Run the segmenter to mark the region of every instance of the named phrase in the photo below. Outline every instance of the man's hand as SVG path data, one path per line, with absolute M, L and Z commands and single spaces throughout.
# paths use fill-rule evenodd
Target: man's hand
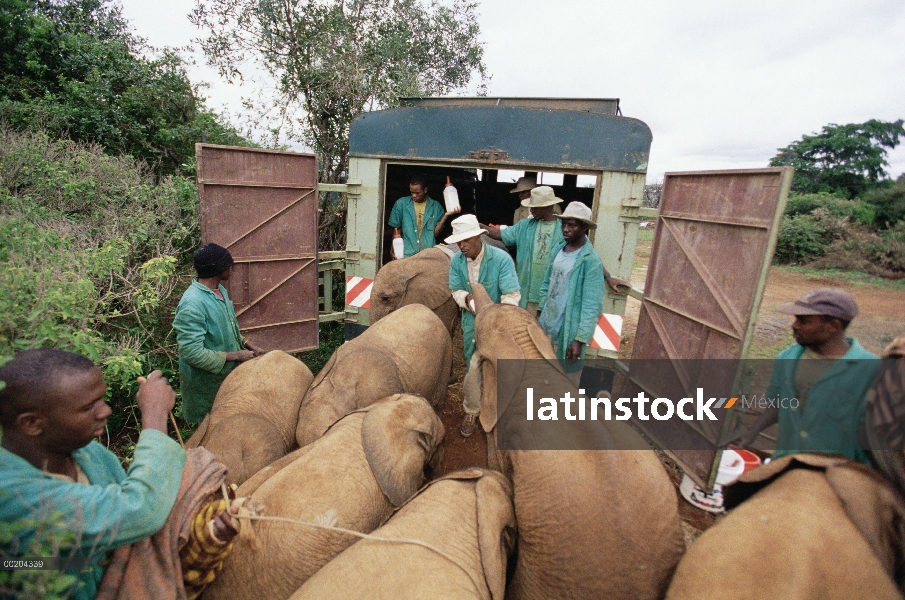
M 243 346 L 247 349 L 253 352 L 256 357 L 265 353 L 261 348 L 257 346 L 252 344 L 248 339 L 243 342 Z
M 175 393 L 160 370 L 154 370 L 147 378 L 143 377 L 138 378 L 139 389 L 136 395 L 136 401 L 141 415 L 142 429 L 155 429 L 167 434 L 167 418 L 169 413 L 175 405 Z
M 631 284 L 628 281 L 610 276 L 606 279 L 608 284 L 615 292 L 624 293 L 628 292 L 620 292 L 619 287 L 631 288 Z
M 227 543 L 235 537 L 238 532 L 232 519 L 233 515 L 237 514 L 239 510 L 239 506 L 231 506 L 229 512 L 222 512 L 215 514 L 212 520 L 214 532 L 217 538 L 221 541 Z
M 461 206 L 460 206 L 455 209 L 456 210 L 446 212 L 444 216 L 444 219 L 448 218 L 453 215 L 457 214 L 461 212 Z
M 486 225 L 480 224 L 480 226 L 487 234 L 491 238 L 495 240 L 502 240 L 501 231 L 500 227 L 492 225 Z
M 243 351 L 227 352 L 225 360 L 228 362 L 237 362 L 241 363 L 250 360 L 256 356 L 255 352 L 250 350 L 241 350 Z
M 474 297 L 471 293 L 466 296 L 465 302 L 467 309 L 473 314 L 475 314 L 474 305 Z
M 583 345 L 583 343 L 577 340 L 574 340 L 567 349 L 566 354 L 566 358 L 569 359 L 570 363 L 574 363 L 580 358 Z

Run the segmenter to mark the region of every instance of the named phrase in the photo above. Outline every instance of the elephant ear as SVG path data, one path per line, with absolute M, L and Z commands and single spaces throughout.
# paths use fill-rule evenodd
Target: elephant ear
M 443 425 L 427 401 L 419 396 L 398 394 L 371 406 L 362 423 L 362 444 L 367 461 L 381 490 L 395 507 L 400 506 L 418 490 L 422 483 L 424 466 L 436 450 L 442 440 L 444 433 Z
M 512 502 L 513 488 L 508 479 L 500 473 L 488 470 L 476 483 L 475 488 L 476 499 L 478 543 L 483 573 L 492 598 L 495 600 L 504 598 L 508 557 L 514 548 L 516 525 L 514 510 Z
M 314 379 L 308 388 L 308 391 L 312 390 L 322 382 L 337 363 L 337 357 L 342 346 L 339 347 L 333 354 Z
M 185 449 L 190 449 L 198 447 L 202 445 L 205 436 L 210 424 L 210 413 L 208 413 L 196 430 L 185 443 Z
M 482 394 L 481 413 L 479 419 L 485 432 L 490 432 L 496 427 L 500 411 L 504 412 L 519 389 L 525 372 L 525 361 L 519 352 L 508 356 L 497 356 L 492 360 L 482 358 L 480 362 L 480 370 L 475 369 L 474 356 L 478 356 L 477 351 L 473 357 L 473 362 L 466 376 L 466 381 L 472 371 L 480 372 L 482 381 L 480 387 Z M 502 381 L 497 367 L 499 359 L 522 359 L 517 361 L 508 360 Z M 506 392 L 504 396 L 499 395 L 500 388 Z M 467 394 L 468 389 L 467 382 L 463 385 Z M 516 341 L 512 340 L 513 346 Z
M 538 351 L 545 359 L 552 360 L 557 360 L 550 337 L 545 333 L 535 319 L 527 325 L 528 334 Z
M 421 303 L 432 310 L 437 309 L 452 297 L 448 284 L 448 277 L 450 260 L 440 251 L 424 251 L 425 256 L 417 256 L 417 260 L 413 261 L 406 265 L 403 298 L 401 304 Z

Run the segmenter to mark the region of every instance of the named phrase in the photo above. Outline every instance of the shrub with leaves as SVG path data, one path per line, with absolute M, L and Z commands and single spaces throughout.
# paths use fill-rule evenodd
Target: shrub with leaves
M 821 193 L 794 195 L 789 197 L 786 205 L 785 214 L 791 216 L 812 214 L 816 209 L 822 209 L 828 214 L 837 218 L 847 218 L 865 225 L 873 225 L 875 217 L 875 209 L 871 204 L 858 200 L 850 200 L 823 192 Z
M 171 378 L 178 372 L 176 345 L 171 332 L 172 312 L 188 281 L 187 265 L 199 239 L 196 185 L 192 181 L 174 176 L 155 184 L 151 173 L 130 157 L 115 158 L 104 154 L 100 147 L 51 138 L 41 133 L 27 134 L 0 129 L 0 362 L 26 348 L 52 346 L 84 354 L 102 366 L 114 412 L 108 422 L 113 436 L 138 424 L 133 404 L 137 376 L 158 368 Z

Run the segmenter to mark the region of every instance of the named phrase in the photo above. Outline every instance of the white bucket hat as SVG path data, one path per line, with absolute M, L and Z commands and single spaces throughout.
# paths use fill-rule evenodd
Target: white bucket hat
M 532 189 L 530 197 L 521 202 L 522 206 L 531 208 L 534 207 L 542 207 L 551 206 L 563 202 L 563 200 L 555 196 L 555 194 L 552 188 L 548 186 L 540 186 Z
M 531 190 L 538 186 L 534 178 L 526 177 L 520 177 L 517 181 L 514 189 L 510 190 L 510 193 L 513 194 Z
M 590 229 L 594 229 L 598 226 L 592 219 L 592 210 L 586 205 L 578 200 L 573 202 L 569 203 L 564 211 L 561 215 L 553 215 L 559 219 L 576 219 L 588 225 Z
M 465 239 L 481 235 L 485 233 L 479 224 L 477 217 L 472 214 L 465 214 L 453 220 L 452 223 L 453 234 L 444 240 L 448 244 L 457 243 Z

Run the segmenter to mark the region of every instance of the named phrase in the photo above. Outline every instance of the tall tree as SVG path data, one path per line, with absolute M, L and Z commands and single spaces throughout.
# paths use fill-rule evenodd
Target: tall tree
M 770 160 L 770 166 L 792 165 L 796 169 L 792 189 L 801 193 L 814 193 L 821 192 L 840 193 L 846 197 L 851 198 L 873 187 L 886 178 L 886 152 L 898 146 L 900 138 L 905 138 L 905 129 L 902 118 L 892 123 L 873 119 L 864 123 L 843 125 L 831 124 L 825 126 L 819 134 L 807 135 L 779 150 L 779 154 Z
M 445 94 L 466 88 L 475 76 L 483 90 L 487 79 L 475 3 L 468 0 L 323 0 L 197 0 L 191 21 L 209 33 L 200 42 L 209 63 L 231 80 L 262 68 L 277 84 L 257 108 L 262 114 L 269 108 L 278 125 L 273 128 L 277 135 L 306 143 L 319 154 L 322 181 L 336 182 L 347 165 L 349 146 L 349 127 L 356 114 L 395 105 L 400 97 Z M 321 198 L 322 230 L 333 228 L 344 219 L 344 206 L 327 206 L 328 198 Z
M 80 141 L 100 143 L 109 154 L 129 154 L 148 163 L 157 175 L 177 174 L 194 161 L 194 145 L 206 131 L 210 140 L 241 145 L 248 145 L 235 131 L 206 109 L 200 96 L 187 77 L 182 59 L 175 52 L 165 51 L 152 58 L 144 57 L 150 50 L 122 16 L 120 7 L 107 0 L 2 0 L 0 4 L 0 27 L 5 32 L 0 38 L 0 120 L 18 130 L 44 129 L 58 136 Z

